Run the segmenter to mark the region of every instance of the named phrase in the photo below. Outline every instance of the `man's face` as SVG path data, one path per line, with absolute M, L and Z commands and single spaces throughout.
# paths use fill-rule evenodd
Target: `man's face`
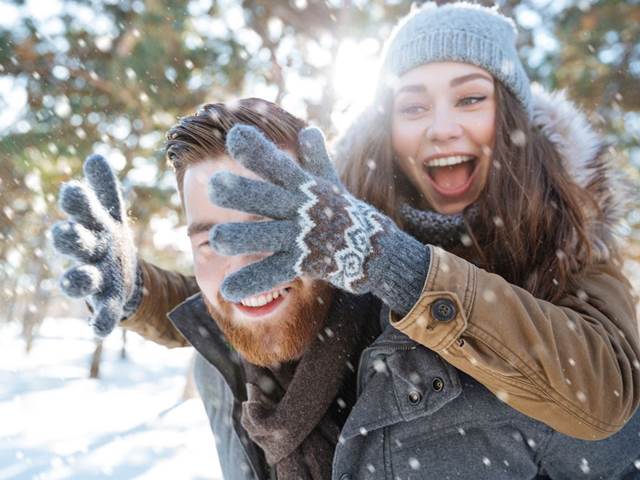
M 228 302 L 221 296 L 220 287 L 225 277 L 247 265 L 267 257 L 272 252 L 264 252 L 246 255 L 230 256 L 219 255 L 209 246 L 208 233 L 213 225 L 221 223 L 263 221 L 268 219 L 251 214 L 219 207 L 210 202 L 207 191 L 210 177 L 216 172 L 227 171 L 249 178 L 260 179 L 257 175 L 225 155 L 212 159 L 206 159 L 187 168 L 183 182 L 184 202 L 195 268 L 196 280 L 203 294 L 210 313 L 236 350 L 251 363 L 267 366 L 299 358 L 316 337 L 325 320 L 334 290 L 327 283 L 303 277 L 256 296 L 246 298 L 238 303 Z

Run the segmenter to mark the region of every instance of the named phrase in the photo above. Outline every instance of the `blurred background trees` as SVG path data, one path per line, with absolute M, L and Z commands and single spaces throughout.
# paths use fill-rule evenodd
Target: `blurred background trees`
M 39 322 L 47 315 L 86 314 L 82 303 L 61 300 L 56 279 L 67 263 L 51 251 L 46 230 L 61 217 L 55 202 L 60 183 L 80 175 L 82 162 L 90 152 L 103 153 L 117 170 L 124 184 L 142 256 L 167 268 L 188 269 L 187 247 L 173 176 L 161 153 L 165 132 L 180 116 L 191 114 L 203 103 L 254 95 L 278 102 L 291 111 L 326 130 L 330 138 L 347 125 L 350 110 L 366 102 L 375 81 L 376 59 L 393 23 L 411 7 L 409 1 L 349 0 L 308 1 L 222 0 L 104 0 L 0 0 L 0 302 L 0 321 L 22 321 L 28 349 Z M 620 166 L 637 188 L 640 184 L 640 94 L 640 0 L 529 0 L 496 2 L 521 26 L 521 53 L 531 77 L 549 88 L 568 88 L 570 96 L 585 108 L 618 151 Z M 640 261 L 640 200 L 636 197 L 628 214 L 626 233 L 633 237 L 628 254 Z

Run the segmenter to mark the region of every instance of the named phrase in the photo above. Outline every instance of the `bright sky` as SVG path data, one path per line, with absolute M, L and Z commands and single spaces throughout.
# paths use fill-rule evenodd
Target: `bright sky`
M 335 64 L 334 87 L 339 97 L 339 110 L 343 110 L 349 105 L 361 106 L 371 96 L 376 68 L 377 52 L 380 47 L 379 42 L 373 39 L 368 39 L 359 43 L 352 40 L 345 40 L 339 48 Z M 17 25 L 19 20 L 25 16 L 31 17 L 39 28 L 39 32 L 44 35 L 55 35 L 61 31 L 62 25 L 57 17 L 66 10 L 73 14 L 82 24 L 107 36 L 113 27 L 108 19 L 95 15 L 95 11 L 87 6 L 73 4 L 73 10 L 58 0 L 47 1 L 27 0 L 24 6 L 19 9 L 4 0 L 0 0 L 0 16 L 7 25 Z M 23 86 L 25 81 L 16 81 L 6 78 L 0 78 L 0 134 L 17 121 L 26 107 L 26 93 Z M 226 0 L 224 22 L 217 19 L 200 19 L 195 25 L 197 32 L 212 31 L 210 27 L 219 32 L 222 27 L 238 32 L 244 24 L 241 7 L 234 1 Z M 300 110 L 303 105 L 299 92 L 309 93 L 314 90 L 313 79 L 301 78 L 293 72 L 286 77 L 287 93 L 284 103 L 285 108 L 290 108 L 294 114 L 301 114 Z M 252 95 L 261 95 L 268 99 L 274 100 L 275 90 L 269 85 L 255 84 L 248 86 Z M 197 0 L 189 3 L 189 12 L 195 15 L 201 14 L 210 6 L 210 0 Z M 248 45 L 254 41 L 248 30 L 242 39 Z M 336 119 L 339 124 L 344 118 L 339 114 Z M 257 37 L 256 48 L 260 48 L 260 42 Z M 211 24 L 217 21 L 219 26 Z

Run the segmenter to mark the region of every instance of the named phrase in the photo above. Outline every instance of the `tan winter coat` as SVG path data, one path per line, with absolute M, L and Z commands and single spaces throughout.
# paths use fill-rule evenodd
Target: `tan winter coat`
M 630 284 L 621 273 L 621 266 L 607 249 L 617 214 L 610 168 L 600 153 L 601 143 L 580 112 L 560 94 L 551 95 L 537 91 L 535 121 L 556 145 L 576 182 L 596 195 L 608 214 L 608 224 L 593 226 L 592 237 L 594 247 L 600 254 L 600 261 L 581 273 L 578 294 L 568 294 L 554 304 L 536 298 L 526 291 L 442 249 L 431 247 L 431 262 L 421 298 L 404 318 L 390 317 L 391 324 L 415 341 L 436 352 L 449 363 L 473 377 L 509 405 L 567 435 L 589 440 L 603 439 L 618 431 L 632 415 L 640 403 L 640 336 Z M 198 290 L 194 279 L 166 271 L 143 262 L 145 297 L 138 311 L 121 325 L 168 347 L 188 345 L 165 316 L 167 312 Z

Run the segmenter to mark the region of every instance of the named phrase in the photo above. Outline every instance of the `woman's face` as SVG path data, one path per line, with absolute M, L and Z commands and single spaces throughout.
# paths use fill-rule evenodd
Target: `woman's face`
M 402 75 L 394 87 L 392 118 L 392 144 L 397 163 L 416 189 L 423 195 L 429 207 L 440 213 L 449 214 L 459 213 L 478 198 L 485 185 L 490 167 L 495 135 L 495 117 L 496 111 L 495 88 L 493 77 L 483 69 L 469 64 L 454 62 L 442 62 L 422 65 Z

